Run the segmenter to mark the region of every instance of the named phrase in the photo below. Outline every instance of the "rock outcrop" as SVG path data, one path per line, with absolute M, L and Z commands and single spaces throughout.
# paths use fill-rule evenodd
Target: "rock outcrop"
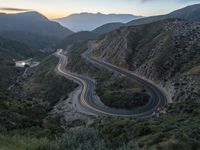
M 94 42 L 92 54 L 96 57 L 104 60 L 121 67 L 126 68 L 148 78 L 164 87 L 169 93 L 171 97 L 174 102 L 178 102 L 189 101 L 200 102 L 200 22 L 190 22 L 174 19 L 169 19 L 167 20 L 161 21 L 154 23 L 145 25 L 137 26 L 122 27 L 117 30 L 107 34 Z

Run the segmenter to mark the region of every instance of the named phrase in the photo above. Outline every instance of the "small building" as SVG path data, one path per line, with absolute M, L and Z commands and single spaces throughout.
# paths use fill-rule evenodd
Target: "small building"
M 26 66 L 27 65 L 28 65 L 30 64 L 25 61 L 15 61 L 15 66 L 18 67 L 22 67 L 22 68 Z

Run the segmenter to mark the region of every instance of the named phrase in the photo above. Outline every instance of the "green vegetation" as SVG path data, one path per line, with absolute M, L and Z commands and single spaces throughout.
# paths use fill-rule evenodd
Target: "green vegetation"
M 58 60 L 54 56 L 50 56 L 44 60 L 38 68 L 35 73 L 32 74 L 29 79 L 22 84 L 22 91 L 27 90 L 26 92 L 29 93 L 27 98 L 20 98 L 16 97 L 5 90 L 0 90 L 0 149 L 11 150 L 52 150 L 75 149 L 88 150 L 92 149 L 103 150 L 121 150 L 138 149 L 183 150 L 197 150 L 200 145 L 199 140 L 200 131 L 199 129 L 200 119 L 199 117 L 200 113 L 199 109 L 200 105 L 195 103 L 188 103 L 174 104 L 170 106 L 167 113 L 155 118 L 141 119 L 132 118 L 108 117 L 97 120 L 91 125 L 87 127 L 83 126 L 79 128 L 70 129 L 70 128 L 64 130 L 60 126 L 54 119 L 47 117 L 48 112 L 49 110 L 59 99 L 62 94 L 65 97 L 76 86 L 62 77 L 56 75 L 54 70 Z M 97 68 L 85 62 L 89 71 L 85 72 L 86 73 L 93 76 L 97 81 L 97 92 L 110 93 L 114 96 L 119 97 L 117 94 L 125 94 L 122 98 L 126 97 L 127 91 L 132 93 L 132 91 L 142 93 L 144 92 L 142 87 L 123 77 L 117 77 L 112 73 L 104 69 Z M 46 107 L 42 106 L 37 102 L 29 98 L 34 95 L 35 96 L 49 101 L 51 107 Z M 74 55 L 76 58 L 80 57 L 78 50 Z M 78 68 L 79 72 L 84 73 L 84 68 Z M 122 102 L 121 103 L 124 107 L 129 105 Z M 121 89 L 126 89 L 126 92 L 125 92 Z M 53 97 L 48 97 L 47 95 L 51 95 Z M 60 91 L 64 93 L 59 93 Z
M 60 137 L 58 138 L 54 141 L 50 141 L 50 143 L 48 143 L 41 147 L 41 150 L 63 150 L 67 149 L 72 150 L 130 150 L 130 147 L 126 145 L 123 145 L 119 147 L 114 149 L 112 148 L 106 143 L 107 141 L 103 139 L 104 138 L 100 136 L 95 128 L 93 128 L 81 127 L 81 128 L 69 130 L 66 130 L 64 134 Z
M 47 139 L 45 138 L 31 138 L 23 136 L 6 136 L 0 135 L 0 149 L 9 150 L 34 150 L 39 149 L 43 144 L 44 146 L 46 142 L 47 144 Z
M 29 98 L 34 97 L 42 99 L 46 100 L 44 101 L 50 104 L 50 108 L 56 104 L 61 98 L 67 98 L 69 93 L 74 89 L 75 89 L 77 85 L 73 82 L 68 80 L 64 77 L 60 76 L 55 73 L 55 68 L 58 62 L 58 59 L 54 56 L 49 56 L 42 61 L 40 65 L 37 69 L 34 74 L 30 76 L 28 81 L 22 84 L 23 91 L 27 91 L 26 92 Z
M 0 90 L 0 149 L 14 150 L 14 149 L 18 150 L 33 149 L 33 150 L 37 149 L 40 145 L 45 144 L 46 141 L 47 143 L 47 139 L 53 139 L 62 132 L 63 129 L 53 120 L 49 118 L 46 118 L 48 112 L 45 108 L 34 101 L 26 100 L 17 98 L 9 93 L 8 91 Z
M 57 43 L 57 47 L 66 48 L 70 45 L 80 43 L 84 43 L 86 41 L 95 39 L 97 36 L 97 34 L 89 31 L 80 31 L 82 32 L 78 32 L 68 36 L 64 39 L 58 44 Z
M 0 89 L 0 149 L 11 150 L 34 150 L 39 149 L 49 143 L 61 134 L 63 130 L 58 123 L 54 119 L 47 117 L 49 109 L 59 100 L 61 96 L 66 97 L 76 85 L 62 77 L 57 75 L 54 70 L 58 61 L 56 57 L 50 56 L 45 59 L 41 64 L 36 71 L 31 74 L 25 81 L 19 84 L 15 85 L 21 92 L 26 92 L 28 96 L 16 96 L 9 91 Z M 33 93 L 35 98 L 42 98 L 51 104 L 50 107 L 42 105 L 37 101 L 33 100 Z M 10 68 L 6 65 L 4 69 L 8 70 Z M 5 82 L 5 78 L 1 80 Z M 0 75 L 6 75 L 5 73 Z
M 0 37 L 0 88 L 4 88 L 5 89 L 7 88 L 16 81 L 18 75 L 22 74 L 24 70 L 23 68 L 16 68 L 14 65 L 13 59 L 21 59 L 27 56 L 31 56 L 32 54 L 30 51 L 30 55 L 27 54 L 29 51 L 28 47 L 25 45 L 21 43 L 4 39 Z
M 68 95 L 77 85 L 72 82 L 67 80 L 63 77 L 56 75 L 54 70 L 58 61 L 54 56 L 50 56 L 43 60 L 36 70 L 30 73 L 26 79 L 16 85 L 16 90 L 23 96 L 17 96 L 6 90 L 8 86 L 12 84 L 15 79 L 23 72 L 23 69 L 16 69 L 11 62 L 14 57 L 19 58 L 27 57 L 23 50 L 27 48 L 19 43 L 13 46 L 8 44 L 0 44 L 0 71 L 2 71 L 0 75 L 0 149 L 7 150 L 62 150 L 66 149 L 75 150 L 129 150 L 134 149 L 138 150 L 142 149 L 153 150 L 198 150 L 200 146 L 200 108 L 200 103 L 187 103 L 171 104 L 168 108 L 166 113 L 159 116 L 145 119 L 120 117 L 107 117 L 95 120 L 91 125 L 83 125 L 77 128 L 69 128 L 65 129 L 61 128 L 57 121 L 48 116 L 49 110 L 61 99 L 65 99 Z M 131 80 L 115 74 L 105 69 L 96 67 L 90 63 L 81 58 L 81 55 L 87 48 L 86 42 L 80 42 L 73 45 L 68 52 L 69 57 L 69 66 L 71 70 L 80 73 L 93 77 L 97 82 L 97 86 L 96 93 L 100 96 L 104 103 L 112 107 L 121 108 L 128 108 L 132 109 L 136 106 L 140 106 L 147 102 L 148 97 L 145 93 L 144 89 L 136 83 Z M 173 67 L 175 71 L 179 71 L 185 75 L 199 76 L 199 55 L 194 55 L 185 51 L 184 56 L 180 59 L 178 65 Z M 156 65 L 163 60 L 164 56 L 169 53 L 165 48 L 163 53 L 156 52 L 157 57 L 151 59 Z M 153 49 L 154 41 L 152 45 L 146 46 L 149 48 L 142 51 L 147 53 L 149 49 Z M 176 75 L 176 72 L 170 71 L 172 76 Z M 171 64 L 162 66 L 172 68 Z M 142 52 L 139 56 L 146 59 Z M 128 59 L 131 67 L 132 60 Z M 176 67 L 182 64 L 182 68 Z M 190 68 L 195 64 L 197 67 Z M 145 32 L 150 32 L 150 30 L 145 30 Z M 173 58 L 177 58 L 178 54 Z M 195 91 L 198 95 L 198 91 Z
M 96 67 L 98 66 L 93 65 L 81 57 L 81 54 L 85 52 L 86 49 L 87 51 L 87 42 L 81 42 L 73 45 L 68 51 L 68 55 L 70 56 L 68 62 L 68 68 L 73 71 L 76 72 L 90 76 L 96 80 L 97 81 L 97 85 L 96 89 L 97 95 L 101 97 L 102 102 L 108 106 L 116 108 L 121 108 L 132 109 L 135 107 L 141 106 L 145 105 L 148 101 L 149 97 L 145 92 L 144 88 L 134 81 L 131 80 L 125 77 L 121 77 L 118 75 L 116 75 L 110 71 L 106 70 L 107 69 Z
M 106 118 L 97 120 L 87 128 L 83 126 L 79 128 L 67 129 L 64 132 L 53 120 L 47 119 L 40 122 L 35 121 L 34 113 L 27 114 L 26 116 L 30 117 L 34 120 L 28 125 L 24 126 L 21 128 L 16 125 L 20 122 L 15 122 L 16 126 L 8 129 L 8 125 L 2 124 L 3 122 L 1 119 L 0 142 L 0 149 L 17 150 L 29 149 L 32 150 L 60 150 L 67 149 L 74 150 L 78 149 L 85 150 L 90 150 L 94 149 L 101 150 L 121 150 L 138 149 L 183 150 L 198 150 L 200 144 L 199 140 L 200 131 L 199 127 L 200 121 L 199 114 L 200 116 L 199 104 L 189 103 L 181 103 L 179 104 L 171 105 L 168 109 L 168 113 L 155 118 L 140 119 L 119 117 L 106 117 Z M 8 94 L 1 92 L 1 96 L 8 97 Z M 5 117 L 5 115 L 1 115 L 0 118 Z M 22 114 L 24 113 L 19 113 L 19 117 Z M 37 114 L 37 116 L 41 115 L 42 114 Z
M 78 129 L 70 130 L 66 130 L 64 134 L 55 141 L 49 143 L 41 149 L 56 150 L 62 150 L 66 149 L 75 150 L 96 150 L 103 150 L 105 147 L 106 149 L 104 141 L 100 138 L 95 130 L 90 128 L 80 128 Z
M 27 45 L 20 42 L 10 40 L 6 39 L 0 37 L 0 78 L 0 88 L 2 88 L 6 89 L 7 88 L 14 83 L 17 79 L 17 77 L 21 75 L 25 69 L 23 68 L 16 68 L 15 65 L 14 60 L 21 60 L 26 59 L 32 57 L 36 57 L 41 59 L 45 57 L 48 54 L 46 53 L 42 53 L 36 50 L 34 50 L 30 49 Z
M 14 92 L 8 91 L 6 90 L 10 85 L 15 83 L 18 77 L 21 76 L 24 70 L 23 68 L 17 68 L 11 63 L 13 58 L 17 58 L 21 59 L 27 55 L 18 51 L 19 50 L 27 50 L 22 47 L 17 47 L 13 46 L 11 41 L 10 45 L 1 41 L 2 44 L 0 48 L 0 72 L 1 70 L 0 79 L 0 145 L 0 149 L 11 150 L 36 150 L 54 140 L 63 133 L 63 130 L 55 119 L 48 117 L 48 112 L 52 107 L 61 97 L 66 98 L 71 91 L 76 85 L 69 81 L 69 82 L 63 77 L 56 75 L 54 70 L 58 62 L 57 58 L 52 56 L 48 57 L 43 61 L 41 63 L 37 69 L 30 70 L 28 77 L 15 84 L 15 88 Z M 42 99 L 45 101 L 50 103 L 50 106 L 42 105 L 37 99 Z M 19 94 L 19 96 L 15 94 Z
M 7 88 L 11 85 L 17 80 L 17 76 L 23 73 L 24 69 L 22 68 L 16 68 L 15 66 L 11 65 L 0 65 L 0 88 L 6 89 Z
M 40 52 L 36 50 L 31 49 L 25 44 L 17 41 L 5 39 L 0 37 L 0 49 L 1 49 L 0 53 L 2 54 L 1 58 L 1 59 L 6 60 L 8 58 L 12 60 L 13 59 L 20 59 L 25 58 L 32 57 L 36 56 L 41 55 L 41 52 Z M 5 56 L 5 58 L 3 57 L 2 56 Z
M 158 118 L 143 119 L 121 118 L 107 118 L 96 123 L 95 127 L 97 128 L 99 133 L 107 140 L 110 146 L 114 148 L 125 143 L 126 143 L 133 148 L 150 149 L 173 150 L 177 150 L 181 149 L 188 150 L 196 150 L 199 148 L 200 144 L 199 140 L 200 136 L 200 128 L 199 130 L 200 121 L 199 114 L 200 116 L 199 104 L 192 103 L 183 103 L 179 104 L 173 105 L 170 106 L 167 114 L 165 114 Z
M 104 80 L 101 80 L 97 83 L 99 83 L 97 86 L 97 93 L 100 97 L 103 103 L 110 107 L 119 108 L 132 109 L 139 106 L 142 106 L 148 102 L 149 97 L 145 92 L 143 88 L 143 87 L 136 83 L 131 80 L 124 77 L 120 78 L 114 77 L 109 80 L 102 82 Z
M 49 36 L 41 35 L 28 32 L 24 31 L 5 31 L 0 33 L 0 36 L 4 37 L 4 38 L 16 41 L 26 44 L 29 48 L 35 51 L 37 51 L 41 49 L 46 50 L 52 50 L 52 46 L 53 48 L 59 40 L 60 39 L 55 37 Z
M 142 106 L 147 103 L 149 97 L 147 96 L 149 95 L 142 95 L 141 93 L 137 93 L 133 91 L 129 90 L 113 91 L 108 91 L 110 90 L 106 91 L 105 91 L 102 96 L 100 96 L 102 100 L 102 102 L 108 106 L 116 108 L 132 109 L 136 107 Z

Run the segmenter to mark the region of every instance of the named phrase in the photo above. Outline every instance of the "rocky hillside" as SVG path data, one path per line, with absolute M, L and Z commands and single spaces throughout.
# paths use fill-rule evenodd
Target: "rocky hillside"
M 122 23 L 107 23 L 109 24 L 105 24 L 99 27 L 92 31 L 93 32 L 99 35 L 101 35 L 109 32 L 117 29 L 122 26 L 124 26 L 124 24 Z
M 161 20 L 172 18 L 185 19 L 183 20 L 194 21 L 200 21 L 200 4 L 196 4 L 194 5 L 188 6 L 184 8 L 177 10 L 165 15 L 153 16 L 139 19 L 135 20 L 132 21 L 126 24 L 127 25 L 129 26 L 134 25 L 139 25 L 146 24 L 154 22 Z
M 200 4 L 196 4 L 196 5 L 187 6 L 187 7 L 174 11 L 168 14 L 164 15 L 153 16 L 136 19 L 129 22 L 125 24 L 121 23 L 114 23 L 106 24 L 95 29 L 93 32 L 101 35 L 117 29 L 122 26 L 130 26 L 141 25 L 151 23 L 158 21 L 159 21 L 172 18 L 181 19 L 189 21 L 200 21 Z
M 107 34 L 94 42 L 93 46 L 93 55 L 118 66 L 132 70 L 143 76 L 144 76 L 160 84 L 167 89 L 171 96 L 172 100 L 178 102 L 187 101 L 191 101 L 200 102 L 200 41 L 200 22 L 187 22 L 179 20 L 171 19 L 150 24 L 138 26 L 123 27 L 119 29 Z

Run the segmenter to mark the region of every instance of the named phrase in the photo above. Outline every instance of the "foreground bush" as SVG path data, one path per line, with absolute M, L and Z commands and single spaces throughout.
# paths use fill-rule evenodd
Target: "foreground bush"
M 199 118 L 200 112 L 200 104 L 196 103 L 182 103 L 178 104 L 172 104 L 169 108 L 167 114 L 164 114 L 159 117 L 150 118 L 144 119 L 139 119 L 119 117 L 109 117 L 98 121 L 94 125 L 98 132 L 104 139 L 113 149 L 119 147 L 125 143 L 134 149 L 138 149 L 139 148 L 143 149 L 176 150 L 199 150 L 200 144 L 200 116 Z
M 105 142 L 99 137 L 95 131 L 96 130 L 85 128 L 79 128 L 81 129 L 72 130 L 68 130 L 60 137 L 55 141 L 54 142 L 50 142 L 40 149 L 47 150 L 69 150 L 101 150 L 105 149 Z
M 47 138 L 34 138 L 22 136 L 14 136 L 4 135 L 0 135 L 0 149 L 3 150 L 34 150 L 38 149 L 47 143 Z

